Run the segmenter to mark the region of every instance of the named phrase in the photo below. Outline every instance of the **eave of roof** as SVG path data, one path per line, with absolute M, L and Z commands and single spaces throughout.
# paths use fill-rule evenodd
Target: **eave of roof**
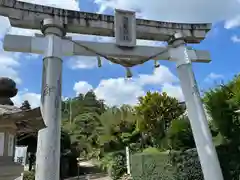
M 0 124 L 1 122 L 2 121 L 9 120 L 15 123 L 17 127 L 17 133 L 23 133 L 36 132 L 44 128 L 46 128 L 46 126 L 43 120 L 41 113 L 40 107 L 32 109 L 23 111 L 20 109 L 14 106 L 4 105 L 0 105 Z

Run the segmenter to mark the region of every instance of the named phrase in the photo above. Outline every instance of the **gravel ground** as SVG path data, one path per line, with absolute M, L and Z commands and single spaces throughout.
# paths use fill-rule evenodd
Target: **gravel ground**
M 65 180 L 111 180 L 112 179 L 108 176 L 103 174 L 91 174 L 89 175 L 80 176 L 79 179 L 77 178 L 79 177 L 70 178 Z

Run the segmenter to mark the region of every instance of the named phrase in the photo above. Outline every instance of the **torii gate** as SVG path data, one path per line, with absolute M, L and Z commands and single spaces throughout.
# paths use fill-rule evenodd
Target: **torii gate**
M 120 64 L 128 68 L 138 64 L 141 64 L 151 59 L 166 60 L 175 61 L 187 107 L 190 121 L 205 180 L 223 180 L 222 174 L 215 148 L 213 144 L 206 117 L 200 97 L 199 92 L 192 68 L 191 62 L 210 62 L 210 57 L 208 51 L 189 50 L 184 43 L 198 43 L 205 38 L 206 34 L 211 28 L 211 24 L 184 24 L 163 22 L 144 20 L 135 18 L 135 12 L 116 10 L 114 16 L 73 11 L 33 4 L 21 2 L 14 0 L 0 0 L 0 15 L 8 17 L 12 26 L 15 27 L 31 29 L 40 29 L 44 35 L 38 35 L 34 37 L 10 35 L 6 35 L 4 41 L 4 50 L 9 51 L 44 54 L 43 64 L 42 93 L 41 99 L 43 116 L 47 128 L 39 131 L 38 138 L 38 142 L 36 168 L 36 180 L 59 180 L 60 135 L 60 129 L 61 113 L 60 109 L 61 103 L 62 62 L 61 57 L 66 56 L 80 55 L 87 56 L 101 56 L 115 63 Z M 73 41 L 69 38 L 65 37 L 66 33 L 73 33 L 106 36 L 115 36 L 117 43 L 105 43 L 93 42 Z M 136 39 L 167 41 L 171 46 L 166 48 L 160 47 L 136 46 Z

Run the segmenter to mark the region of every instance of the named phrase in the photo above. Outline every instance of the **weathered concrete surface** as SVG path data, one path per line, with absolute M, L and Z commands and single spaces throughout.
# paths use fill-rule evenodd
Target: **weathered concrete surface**
M 9 17 L 11 25 L 15 27 L 25 28 L 32 29 L 39 29 L 41 24 L 41 20 L 48 18 L 52 18 L 60 20 L 67 25 L 66 31 L 72 33 L 88 34 L 104 36 L 114 36 L 114 16 L 108 15 L 99 14 L 67 10 L 39 5 L 16 1 L 17 0 L 0 0 L 0 15 L 4 16 Z M 206 34 L 211 28 L 211 24 L 194 24 L 174 23 L 155 21 L 146 20 L 142 19 L 136 19 L 137 31 L 137 39 L 153 40 L 162 41 L 168 41 L 171 36 L 175 33 L 180 32 L 185 35 L 185 41 L 188 43 L 198 43 L 205 38 Z
M 13 162 L 11 157 L 0 157 L 0 180 L 13 180 L 20 176 L 21 172 L 23 172 L 23 166 Z

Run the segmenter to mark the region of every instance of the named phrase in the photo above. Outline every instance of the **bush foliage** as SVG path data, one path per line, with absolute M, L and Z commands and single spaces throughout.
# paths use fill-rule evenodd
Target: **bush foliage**
M 163 180 L 204 180 L 198 156 L 196 149 L 192 149 L 181 152 L 177 151 L 153 153 L 139 153 L 131 156 L 131 173 L 134 180 L 156 180 L 154 179 Z M 230 145 L 218 146 L 217 151 L 221 166 L 223 174 L 225 180 L 239 180 L 240 174 L 240 164 L 239 166 L 240 153 L 238 149 L 229 144 Z
M 131 156 L 131 174 L 133 179 L 136 180 L 175 180 L 174 177 L 174 167 L 170 164 L 170 159 L 167 152 L 166 153 L 162 152 L 158 152 L 158 153 L 154 150 L 152 154 L 149 150 L 142 153 L 134 154 L 136 155 Z
M 35 172 L 31 171 L 25 171 L 23 176 L 23 180 L 35 180 Z
M 125 151 L 116 151 L 118 152 L 109 153 L 102 158 L 101 163 L 101 165 L 100 165 L 103 170 L 108 171 L 109 177 L 110 175 L 113 180 L 117 180 L 121 177 L 127 172 L 126 165 L 126 158 Z
M 127 170 L 126 167 L 126 156 L 124 151 L 122 152 L 114 153 L 111 169 L 111 176 L 113 180 L 117 180 L 124 175 Z

